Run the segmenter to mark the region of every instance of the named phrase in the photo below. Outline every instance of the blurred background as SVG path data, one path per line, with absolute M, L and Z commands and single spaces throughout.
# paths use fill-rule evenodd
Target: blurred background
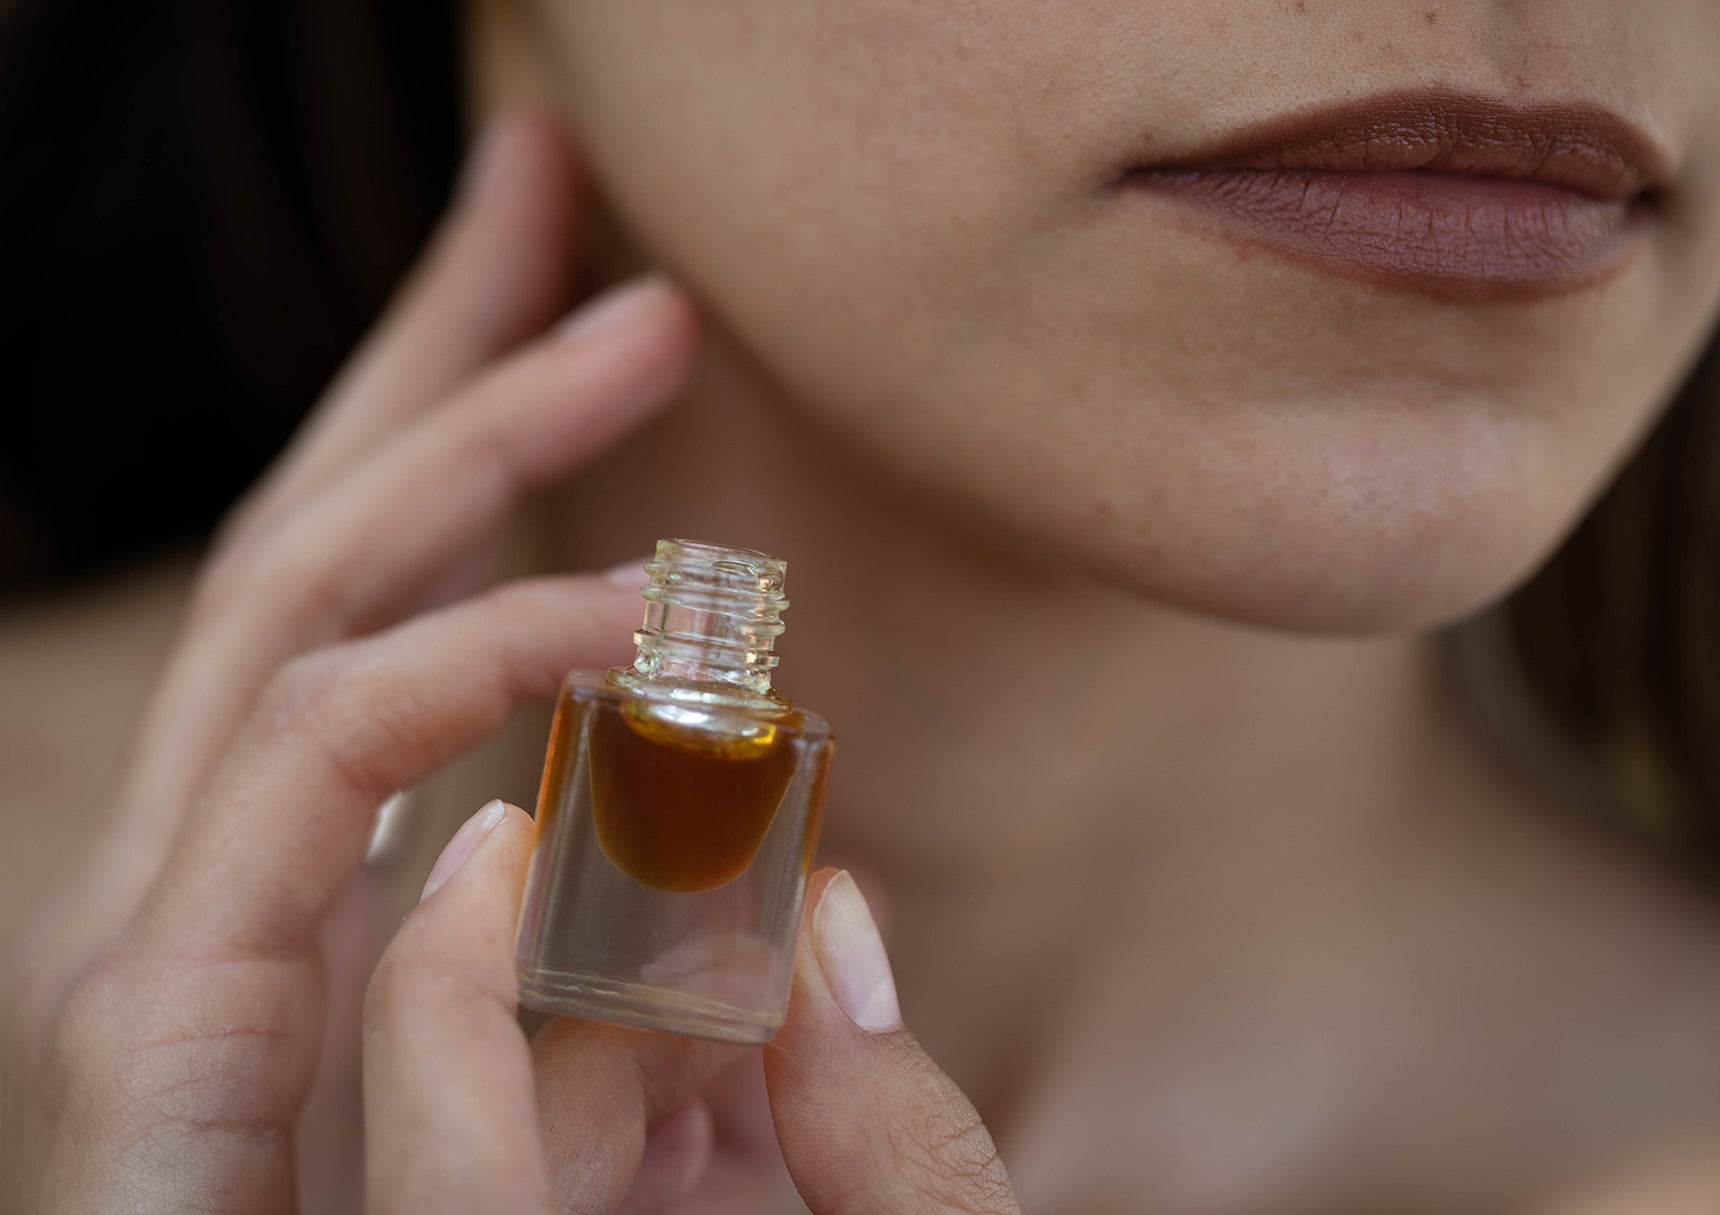
M 14 949 L 29 911 L 55 883 L 104 812 L 145 699 L 161 668 L 212 528 L 280 450 L 414 260 L 452 191 L 466 131 L 459 5 L 436 0 L 0 0 L 0 576 L 0 962 Z M 1592 587 L 1617 587 L 1652 535 L 1669 569 L 1711 570 L 1693 557 L 1720 532 L 1720 499 L 1707 471 L 1720 423 L 1709 403 L 1720 390 L 1720 346 L 1614 496 L 1626 509 L 1581 530 L 1539 592 L 1520 603 L 1515 628 L 1541 645 L 1543 682 L 1580 711 L 1563 726 L 1590 751 L 1636 704 L 1617 692 L 1647 669 L 1641 692 L 1658 710 L 1630 740 L 1652 759 L 1626 766 L 1646 806 L 1674 800 L 1658 780 L 1664 751 L 1705 783 L 1678 796 L 1695 803 L 1720 788 L 1711 724 L 1720 719 L 1713 681 L 1678 664 L 1694 648 L 1671 630 L 1639 637 Z M 491 795 L 532 805 L 548 712 L 537 710 L 421 794 L 395 840 L 398 874 L 421 876 L 456 821 Z M 1712 620 L 1666 606 L 1699 601 L 1683 581 L 1646 575 L 1634 586 L 1648 620 L 1678 620 L 1690 634 L 1712 635 Z M 1720 869 L 1720 827 L 1709 825 L 1700 856 Z M 1485 684 L 1494 651 L 1474 651 L 1473 683 Z M 418 882 L 402 878 L 399 910 L 410 904 Z
M 457 6 L 435 0 L 131 0 L 0 0 L 0 353 L 7 371 L 0 385 L 0 957 L 13 945 L 23 910 L 40 896 L 108 797 L 139 709 L 163 658 L 200 551 L 215 523 L 281 447 L 415 256 L 450 191 L 464 134 Z

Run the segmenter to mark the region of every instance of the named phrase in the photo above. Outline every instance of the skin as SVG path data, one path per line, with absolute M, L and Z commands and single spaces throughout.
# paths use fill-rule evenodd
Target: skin
M 621 7 L 592 0 L 521 0 L 545 85 L 572 125 L 638 256 L 673 268 L 723 321 L 726 334 L 831 439 L 960 513 L 989 540 L 1201 612 L 1320 632 L 1397 631 L 1451 619 L 1499 597 L 1559 540 L 1650 420 L 1713 328 L 1720 292 L 1720 132 L 1710 60 L 1720 16 L 1696 0 L 1627 7 L 1598 0 L 1500 4 L 1410 5 L 1257 4 L 878 0 L 813 9 L 789 0 L 650 0 Z M 1586 100 L 1616 108 L 1642 127 L 1673 170 L 1665 217 L 1628 268 L 1601 288 L 1530 306 L 1465 304 L 1344 284 L 1189 230 L 1175 207 L 1106 195 L 1104 185 L 1142 157 L 1172 158 L 1239 127 L 1323 100 L 1440 85 L 1521 102 Z
M 1720 86 L 1706 69 L 1720 16 L 1703 4 L 1531 3 L 1427 5 L 929 4 L 525 0 L 477 7 L 479 97 L 552 105 L 575 129 L 604 208 L 594 273 L 662 265 L 691 285 L 715 321 L 702 375 L 688 399 L 561 492 L 550 533 L 560 560 L 619 560 L 662 534 L 718 536 L 791 556 L 789 628 L 779 686 L 835 721 L 843 744 L 825 842 L 887 892 L 896 964 L 921 1034 L 987 1115 L 1029 1209 L 1259 1211 L 1522 1209 L 1615 1163 L 1720 1132 L 1720 929 L 1712 902 L 1581 820 L 1576 791 L 1599 787 L 1580 757 L 1498 736 L 1450 694 L 1431 630 L 1493 604 L 1531 573 L 1625 460 L 1713 331 L 1720 297 Z M 1132 157 L 1175 153 L 1311 101 L 1438 84 L 1535 104 L 1577 99 L 1614 107 L 1643 129 L 1668 166 L 1658 219 L 1619 273 L 1587 289 L 1532 301 L 1463 302 L 1364 285 L 1213 240 L 1166 205 L 1108 206 L 1097 186 Z M 1504 681 L 1503 717 L 1529 716 Z
M 502 125 L 419 279 L 325 402 L 310 427 L 226 526 L 149 707 L 102 833 L 33 935 L 5 994 L 5 1199 L 32 1213 L 112 1210 L 457 1212 L 658 1209 L 701 1179 L 712 1152 L 713 1122 L 698 1089 L 762 1054 L 586 1022 L 554 1021 L 528 1040 L 516 1017 L 512 940 L 534 832 L 525 812 L 494 800 L 455 834 L 379 960 L 357 958 L 368 876 L 361 868 L 380 803 L 491 736 L 520 702 L 552 694 L 566 668 L 611 663 L 627 592 L 597 575 L 522 580 L 439 607 L 528 491 L 569 473 L 683 388 L 697 350 L 697 323 L 682 292 L 651 280 L 545 334 L 558 292 L 520 292 L 520 262 L 538 251 L 519 236 L 570 237 L 572 163 L 562 135 L 541 119 Z M 1007 1215 L 1018 1208 L 978 1114 L 904 1029 L 887 958 L 859 888 L 837 870 L 811 880 L 787 1025 L 762 1057 L 773 1136 L 814 1211 L 852 1215 L 935 1193 L 962 1209 Z M 329 1088 L 351 1084 L 340 1065 L 350 1037 L 362 1048 L 363 1175 L 345 1175 L 314 1132 Z
M 1632 1164 L 1720 1136 L 1720 921 L 1711 900 L 1577 819 L 1524 751 L 1502 760 L 1442 692 L 1426 630 L 1492 603 L 1532 570 L 1627 455 L 1711 329 L 1720 293 L 1714 11 L 1693 0 L 1630 10 L 1594 3 L 1348 6 L 929 4 L 548 0 L 476 12 L 479 106 L 526 92 L 573 128 L 602 207 L 589 247 L 571 243 L 568 183 L 518 177 L 505 235 L 461 269 L 463 307 L 401 355 L 390 408 L 327 409 L 307 448 L 380 445 L 423 402 L 548 322 L 577 261 L 601 279 L 660 264 L 691 288 L 710 327 L 699 374 L 676 406 L 559 490 L 548 517 L 555 563 L 587 569 L 688 531 L 788 554 L 794 602 L 782 686 L 838 723 L 843 748 L 826 841 L 880 893 L 907 1015 L 986 1120 L 1028 1209 L 1322 1212 L 1532 1210 L 1613 1196 Z M 1589 290 L 1530 303 L 1464 304 L 1363 287 L 1216 243 L 1164 208 L 1107 206 L 1097 188 L 1133 156 L 1175 152 L 1308 99 L 1439 82 L 1502 96 L 1581 97 L 1620 107 L 1660 142 L 1674 171 L 1661 220 L 1623 272 Z M 225 638 L 201 669 L 252 673 L 213 698 L 187 675 L 159 697 L 118 829 L 93 865 L 119 864 L 134 900 L 174 869 L 165 815 L 229 745 L 207 725 L 240 717 L 277 663 L 357 622 L 348 615 L 256 645 L 288 579 L 210 575 L 245 630 L 200 603 L 192 635 Z M 750 1063 L 696 1088 L 716 1141 L 666 1152 L 699 1211 L 770 1209 L 799 1140 L 762 1088 Z M 972 1142 L 963 1100 L 903 1083 L 865 1108 L 936 1143 Z M 534 1075 L 543 1100 L 615 1093 L 578 1064 Z M 106 921 L 44 954 L 76 963 L 139 913 L 121 896 Z M 674 1109 L 633 1105 L 620 1167 L 596 1154 L 603 1187 Z M 587 1155 L 545 1138 L 552 1184 L 592 1184 Z M 263 491 L 261 512 L 324 482 L 302 458 Z M 376 532 L 376 520 L 350 515 L 298 555 Z M 802 1157 L 796 1181 L 820 1215 L 836 1201 Z M 826 1079 L 835 1092 L 880 1069 L 863 1054 Z M 912 1136 L 869 1164 L 891 1174 L 917 1157 Z M 1000 1191 L 972 1184 L 944 1206 L 984 1210 Z M 554 418 L 521 416 L 520 431 L 541 446 Z M 72 981 L 59 962 L 35 973 L 39 991 Z M 931 1175 L 973 1180 L 972 1151 Z

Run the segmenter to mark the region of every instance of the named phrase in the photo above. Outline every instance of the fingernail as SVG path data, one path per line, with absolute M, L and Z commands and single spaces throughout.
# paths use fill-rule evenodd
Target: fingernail
M 495 173 L 498 166 L 508 159 L 511 149 L 518 143 L 522 129 L 519 122 L 510 115 L 498 115 L 488 118 L 468 148 L 454 193 L 455 202 L 465 202 L 475 196 Z
M 499 798 L 487 804 L 463 824 L 445 847 L 432 868 L 420 897 L 420 902 L 426 900 L 454 876 L 475 853 L 490 831 L 503 820 L 507 807 Z
M 616 565 L 605 572 L 603 576 L 606 580 L 625 589 L 638 590 L 647 586 L 650 580 L 644 569 L 646 563 L 651 557 L 640 557 Z
M 896 990 L 888 958 L 867 904 L 851 876 L 842 870 L 826 886 L 812 918 L 814 949 L 828 986 L 843 1012 L 860 1028 L 872 1032 L 896 1029 L 902 1025 Z
M 578 308 L 555 327 L 555 337 L 565 340 L 584 340 L 625 326 L 657 304 L 675 290 L 666 276 L 653 272 L 626 281 L 608 289 Z
M 415 799 L 416 789 L 394 792 L 380 804 L 373 823 L 371 838 L 365 855 L 364 864 L 367 869 L 378 870 L 385 869 L 402 854 L 413 829 L 423 818 L 420 806 L 421 799 Z

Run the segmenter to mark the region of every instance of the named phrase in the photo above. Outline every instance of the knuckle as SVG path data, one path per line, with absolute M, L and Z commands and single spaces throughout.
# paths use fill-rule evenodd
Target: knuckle
M 343 701 L 343 684 L 347 678 L 343 656 L 337 649 L 307 651 L 289 658 L 271 675 L 259 699 L 258 713 L 266 729 L 288 733 L 302 732 L 306 725 L 320 721 Z
M 512 618 L 526 613 L 544 600 L 547 586 L 554 585 L 546 579 L 526 578 L 503 583 L 485 590 L 476 601 L 483 603 L 485 611 L 503 618 Z
M 52 1122 L 71 1112 L 85 1125 L 98 1125 L 113 1133 L 147 1138 L 166 1133 L 234 1133 L 272 1137 L 289 1129 L 302 1093 L 308 1086 L 316 1052 L 305 1036 L 308 1003 L 302 996 L 270 1002 L 266 1008 L 249 1012 L 226 997 L 229 979 L 219 974 L 149 975 L 105 960 L 91 967 L 67 992 L 50 1027 L 34 1085 L 38 1107 Z
M 55 1121 L 76 1095 L 100 1084 L 114 1074 L 120 1053 L 115 1018 L 124 1016 L 125 984 L 109 960 L 95 961 L 61 993 L 53 1008 L 43 1013 L 33 1046 L 36 1056 L 32 1088 L 40 1109 L 50 1121 Z
M 365 639 L 308 651 L 285 662 L 270 679 L 254 713 L 257 730 L 310 750 L 346 792 L 377 799 L 420 777 L 439 763 L 439 702 L 418 688 L 384 649 Z
M 213 556 L 205 563 L 192 594 L 191 619 L 198 624 L 243 613 L 268 612 L 288 623 L 314 623 L 321 636 L 338 637 L 353 631 L 344 564 L 338 556 L 333 556 L 325 535 L 313 534 L 296 519 L 273 521 L 259 529 L 255 516 L 237 517 L 218 540 Z
M 531 464 L 533 452 L 520 433 L 495 424 L 485 412 L 474 411 L 461 420 L 469 419 L 459 430 L 457 438 L 462 477 L 475 486 L 482 485 L 491 500 L 510 504 L 519 500 L 525 491 L 528 476 L 525 470 Z M 485 388 L 478 388 L 479 398 L 487 393 Z
M 7 1059 L 8 1101 L 28 1136 L 120 1152 L 134 1168 L 174 1167 L 208 1152 L 211 1143 L 286 1141 L 315 1065 L 315 1045 L 306 1032 L 311 1004 L 303 995 L 262 1001 L 230 999 L 235 983 L 244 987 L 252 976 L 160 970 L 135 962 L 122 937 L 57 989 L 23 1055 Z
M 400 721 L 404 711 L 388 692 L 386 675 L 361 657 L 362 649 L 352 645 L 339 645 L 294 656 L 276 670 L 260 699 L 257 714 L 259 726 L 266 733 L 310 747 L 344 787 L 364 796 L 380 796 L 394 787 L 391 773 L 398 767 L 400 755 L 410 752 L 410 730 Z
M 567 584 L 550 579 L 527 578 L 501 584 L 485 591 L 473 601 L 474 608 L 492 622 L 499 635 L 507 636 L 517 629 L 524 629 L 543 619 L 547 610 L 565 614 L 570 606 Z

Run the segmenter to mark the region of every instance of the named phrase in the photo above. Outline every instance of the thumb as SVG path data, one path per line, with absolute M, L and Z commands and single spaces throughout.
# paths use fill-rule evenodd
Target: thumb
M 534 831 L 524 811 L 497 801 L 485 806 L 456 833 L 433 868 L 419 905 L 399 929 L 372 976 L 365 1003 L 362 1078 L 365 1113 L 366 1211 L 425 1214 L 496 1209 L 545 1213 L 552 1209 L 549 1177 L 537 1120 L 531 1054 L 516 1018 L 511 944 Z
M 765 1050 L 765 1072 L 775 1126 L 788 1169 L 814 1215 L 853 1215 L 876 1212 L 1018 1215 L 1019 1208 L 992 1139 L 971 1103 L 902 1025 L 888 959 L 862 894 L 846 871 L 825 870 L 813 877 L 799 940 L 793 991 L 786 1023 Z

